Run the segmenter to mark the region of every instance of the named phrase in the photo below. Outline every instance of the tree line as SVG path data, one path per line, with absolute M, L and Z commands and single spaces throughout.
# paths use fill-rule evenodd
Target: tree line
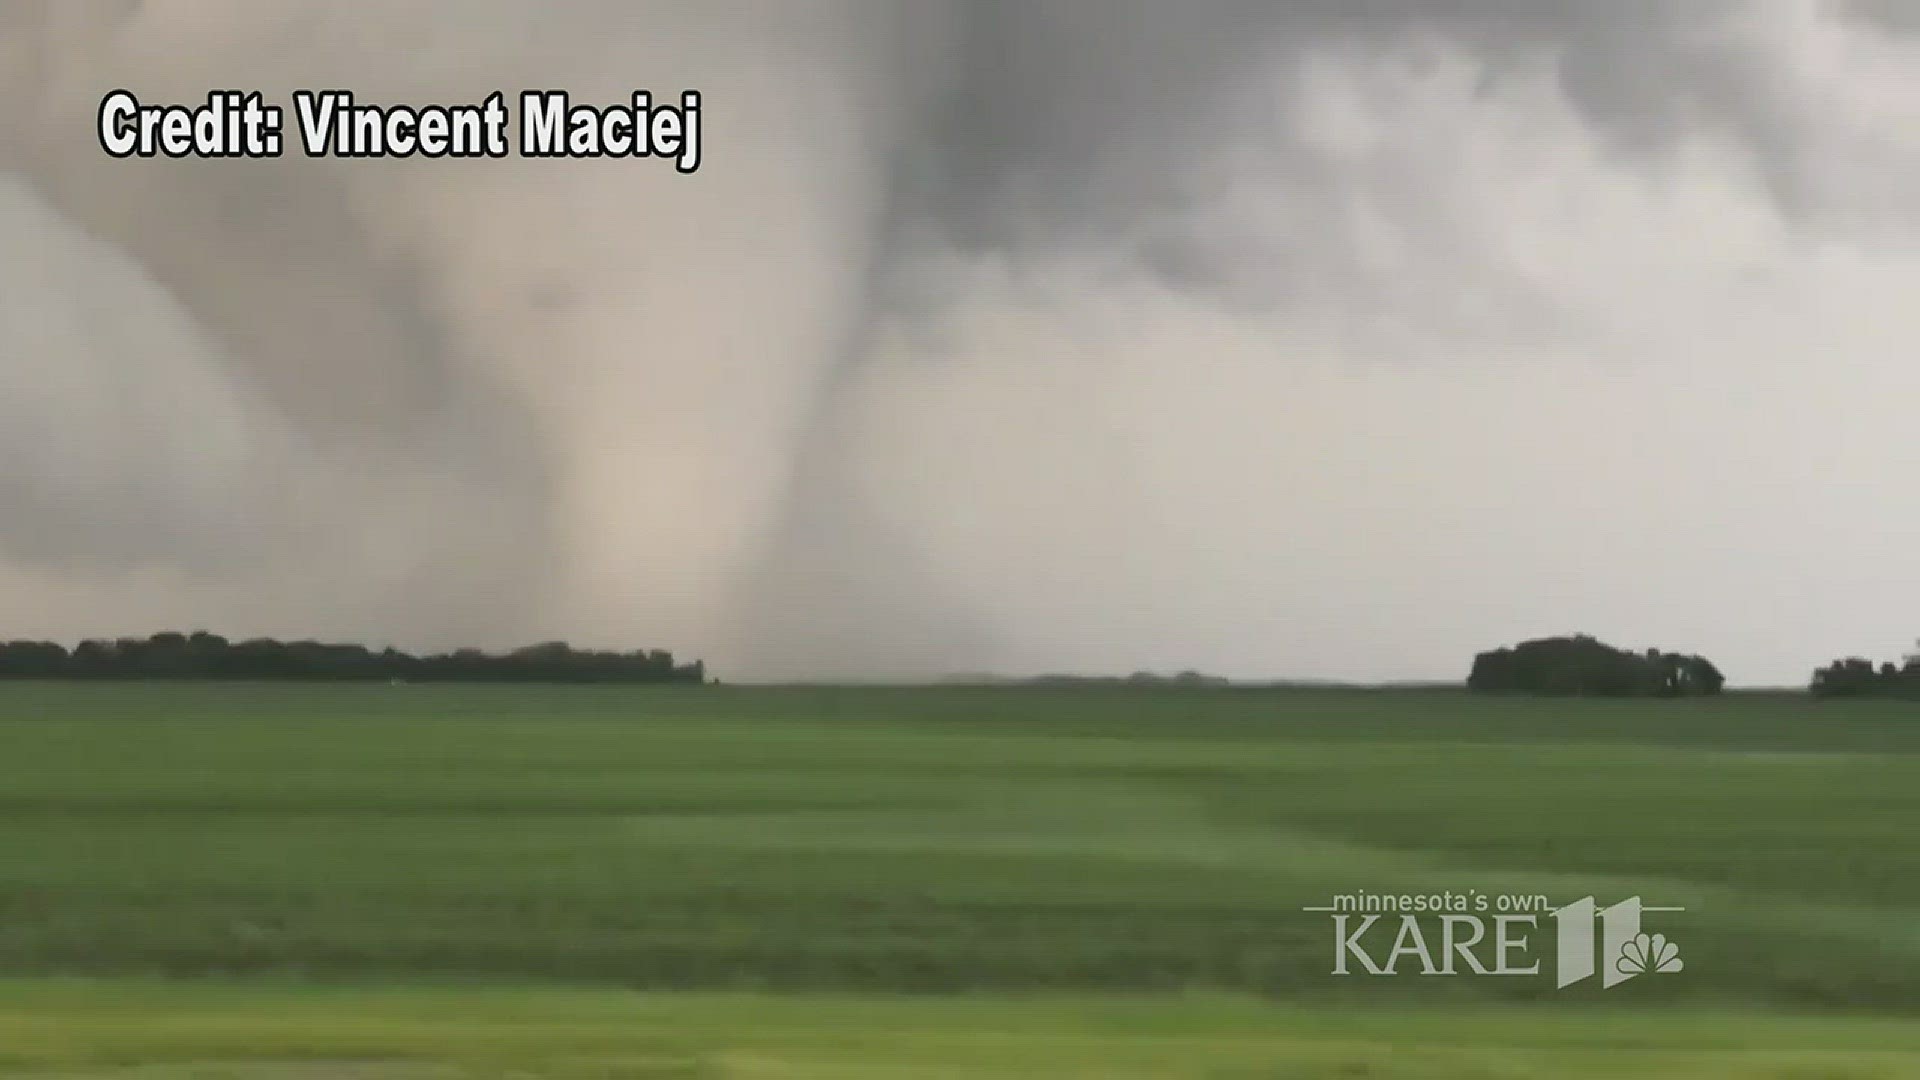
M 1475 691 L 1622 696 L 1679 696 L 1719 694 L 1726 680 L 1714 663 L 1701 656 L 1649 650 L 1640 653 L 1616 648 L 1585 634 L 1534 640 L 1477 655 L 1467 685 Z
M 258 638 L 235 643 L 209 632 L 182 633 L 167 632 L 146 638 L 90 639 L 70 649 L 58 643 L 35 641 L 0 642 L 0 679 L 485 682 L 620 683 L 705 683 L 704 662 L 678 663 L 670 652 L 656 650 L 624 652 L 578 650 L 564 643 L 546 643 L 499 654 L 473 649 L 417 656 L 390 647 L 376 651 L 365 646 Z
M 1908 654 L 1901 663 L 1885 662 L 1878 665 L 1869 660 L 1857 657 L 1838 660 L 1815 671 L 1810 683 L 1810 690 L 1817 695 L 1838 697 L 1853 696 L 1920 696 L 1920 646 Z

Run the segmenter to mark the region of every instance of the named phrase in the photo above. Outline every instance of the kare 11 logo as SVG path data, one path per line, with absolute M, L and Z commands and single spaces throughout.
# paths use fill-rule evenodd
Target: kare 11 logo
M 1603 907 L 1591 896 L 1557 907 L 1545 896 L 1473 892 L 1408 895 L 1358 893 L 1336 896 L 1330 904 L 1304 910 L 1331 915 L 1335 942 L 1334 975 L 1392 976 L 1401 974 L 1536 977 L 1543 974 L 1544 959 L 1533 945 L 1545 922 L 1551 922 L 1556 986 L 1561 990 L 1597 977 L 1608 990 L 1642 976 L 1679 973 L 1685 969 L 1678 946 L 1663 933 L 1647 931 L 1647 915 L 1683 912 L 1685 908 L 1648 906 L 1637 896 Z

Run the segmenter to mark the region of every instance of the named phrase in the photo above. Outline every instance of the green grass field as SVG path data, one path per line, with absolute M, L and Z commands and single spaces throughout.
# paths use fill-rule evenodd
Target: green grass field
M 1920 1076 L 1920 841 L 1920 706 L 1739 695 L 1709 701 L 1555 702 L 1410 692 L 129 686 L 0 685 L 0 975 L 0 1076 L 379 1080 L 445 1076 Z M 1335 978 L 1331 920 L 1300 911 L 1340 893 L 1468 890 L 1682 906 L 1653 926 L 1684 948 L 1684 972 L 1555 992 L 1552 978 Z

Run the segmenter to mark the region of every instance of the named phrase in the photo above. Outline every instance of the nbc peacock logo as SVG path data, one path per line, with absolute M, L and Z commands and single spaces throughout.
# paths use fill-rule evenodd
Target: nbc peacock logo
M 1680 960 L 1678 947 L 1667 940 L 1664 934 L 1649 935 L 1642 933 L 1624 947 L 1616 965 L 1621 974 L 1633 976 L 1651 973 L 1659 974 L 1676 973 L 1684 970 L 1684 961 Z

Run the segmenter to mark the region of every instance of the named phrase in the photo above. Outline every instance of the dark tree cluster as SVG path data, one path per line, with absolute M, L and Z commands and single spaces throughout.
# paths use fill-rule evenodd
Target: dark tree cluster
M 1825 696 L 1920 696 L 1920 648 L 1899 663 L 1887 662 L 1875 666 L 1872 661 L 1860 658 L 1841 659 L 1815 671 L 1809 687 L 1814 694 Z
M 1704 657 L 1649 650 L 1643 654 L 1615 648 L 1584 634 L 1530 641 L 1477 656 L 1468 683 L 1470 690 L 1565 694 L 1629 696 L 1674 696 L 1718 694 L 1725 687 L 1724 675 Z
M 47 641 L 0 643 L 0 679 L 346 681 L 622 683 L 705 683 L 704 663 L 678 664 L 670 652 L 658 651 L 621 653 L 576 650 L 563 643 L 538 645 L 499 655 L 471 649 L 419 657 L 390 648 L 378 651 L 359 645 L 255 639 L 234 643 L 216 634 L 161 633 L 145 639 L 88 640 L 71 649 Z

